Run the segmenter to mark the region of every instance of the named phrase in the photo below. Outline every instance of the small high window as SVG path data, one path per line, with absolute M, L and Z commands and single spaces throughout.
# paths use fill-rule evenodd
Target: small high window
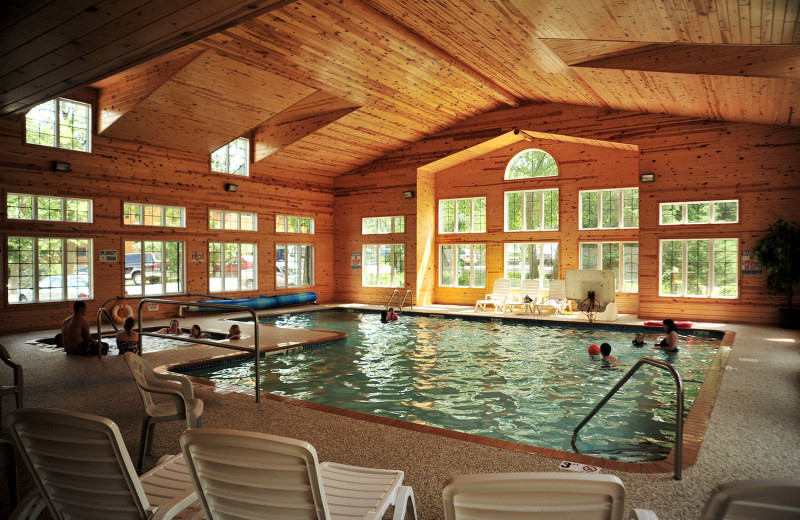
M 276 232 L 281 233 L 291 233 L 314 234 L 314 218 L 282 215 L 276 215 Z
M 527 149 L 514 156 L 507 166 L 505 173 L 505 180 L 511 180 L 533 178 L 558 176 L 558 167 L 554 158 L 548 153 L 539 149 Z
M 217 210 L 209 210 L 209 229 L 216 230 L 224 229 L 227 230 L 232 230 L 257 231 L 257 215 L 254 213 Z
M 660 203 L 660 225 L 706 224 L 738 223 L 738 200 L 721 200 L 717 201 L 684 202 L 676 203 Z
M 123 214 L 123 224 L 128 225 L 161 226 L 164 227 L 185 227 L 185 209 L 182 207 L 177 207 L 132 203 L 124 203 Z
M 390 216 L 388 217 L 380 217 L 362 218 L 362 234 L 379 234 L 402 233 L 405 231 L 404 224 L 404 216 Z
M 7 217 L 11 219 L 92 223 L 92 200 L 31 195 L 23 194 L 7 193 Z
M 248 168 L 249 162 L 249 140 L 245 138 L 239 138 L 211 153 L 211 171 L 243 176 L 248 176 L 249 172 Z
M 57 98 L 36 106 L 26 114 L 26 143 L 86 152 L 91 152 L 91 108 L 88 104 L 61 98 Z

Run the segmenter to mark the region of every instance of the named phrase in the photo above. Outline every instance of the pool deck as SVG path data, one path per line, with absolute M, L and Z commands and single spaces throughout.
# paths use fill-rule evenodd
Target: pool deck
M 414 488 L 420 519 L 443 518 L 440 493 L 448 477 L 478 472 L 555 471 L 564 459 L 603 467 L 602 472 L 619 476 L 627 488 L 626 510 L 632 507 L 653 509 L 662 520 L 697 518 L 706 499 L 717 484 L 743 478 L 800 478 L 800 380 L 798 376 L 800 331 L 750 325 L 695 322 L 694 328 L 732 331 L 715 363 L 718 369 L 706 381 L 701 392 L 716 392 L 717 396 L 698 396 L 686 425 L 683 480 L 673 480 L 671 461 L 644 465 L 632 465 L 563 453 L 448 432 L 339 410 L 332 414 L 318 406 L 266 396 L 257 405 L 252 395 L 201 385 L 196 392 L 206 403 L 204 427 L 259 431 L 303 439 L 315 445 L 321 459 L 358 465 L 403 469 L 406 473 L 406 482 Z M 25 368 L 25 406 L 63 408 L 110 417 L 119 425 L 132 456 L 137 456 L 141 421 L 141 402 L 124 361 L 118 355 L 99 359 L 65 356 L 62 351 L 26 342 L 56 334 L 54 330 L 0 336 L 0 341 Z M 156 367 L 232 354 L 219 346 L 185 344 L 171 349 L 144 353 L 144 357 Z M 325 339 L 327 334 L 272 327 L 261 327 L 261 350 L 293 348 Z M 145 470 L 162 455 L 179 451 L 178 438 L 185 425 L 169 423 L 157 425 L 152 456 L 146 459 Z M 204 330 L 227 331 L 229 323 L 217 316 L 196 315 L 180 319 L 183 327 L 197 322 Z M 471 308 L 441 305 L 414 308 L 427 313 L 475 315 Z M 0 518 L 8 515 L 8 502 L 5 487 L 0 485 Z M 25 468 L 20 469 L 22 492 L 33 489 Z M 644 320 L 622 315 L 616 324 L 641 325 Z M 575 316 L 543 317 L 528 318 L 575 322 Z M 293 307 L 289 310 L 323 310 L 331 305 Z M 379 310 L 379 306 L 346 305 L 356 309 Z M 0 382 L 5 383 L 10 371 L 0 368 Z M 251 325 L 242 324 L 242 332 L 252 338 Z M 287 309 L 258 312 L 262 315 L 286 313 Z M 244 338 L 239 345 L 252 350 L 252 341 Z M 9 397 L 4 402 L 5 413 L 14 406 Z M 501 317 L 491 312 L 476 314 Z M 9 438 L 5 428 L 0 436 Z

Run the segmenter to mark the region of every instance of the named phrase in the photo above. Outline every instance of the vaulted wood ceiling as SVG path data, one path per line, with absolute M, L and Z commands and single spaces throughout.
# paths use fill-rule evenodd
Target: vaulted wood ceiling
M 4 3 L 0 15 L 0 114 L 21 113 L 37 103 L 89 84 L 98 90 L 99 134 L 204 154 L 242 135 L 254 138 L 254 159 L 264 166 L 286 171 L 308 171 L 327 176 L 339 175 L 484 111 L 531 102 L 555 102 L 712 119 L 800 126 L 800 29 L 797 0 L 754 3 L 737 0 L 424 0 L 254 1 L 62 0 L 12 0 Z

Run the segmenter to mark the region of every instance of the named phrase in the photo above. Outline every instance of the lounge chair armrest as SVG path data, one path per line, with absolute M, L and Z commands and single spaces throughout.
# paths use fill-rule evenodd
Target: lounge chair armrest
M 23 499 L 12 512 L 8 520 L 32 520 L 38 518 L 42 512 L 46 510 L 46 505 L 38 490 L 34 490 Z
M 194 399 L 194 394 L 193 387 L 191 381 L 187 377 L 180 375 L 165 373 L 158 373 L 154 373 L 156 378 L 160 380 L 180 383 L 184 397 L 187 399 Z
M 409 501 L 410 503 L 410 511 L 412 520 L 417 520 L 415 500 L 413 490 L 410 486 L 401 486 L 398 490 L 396 497 L 393 520 L 405 520 L 409 511 Z
M 632 509 L 629 515 L 628 520 L 658 520 L 657 515 L 652 510 L 644 509 Z

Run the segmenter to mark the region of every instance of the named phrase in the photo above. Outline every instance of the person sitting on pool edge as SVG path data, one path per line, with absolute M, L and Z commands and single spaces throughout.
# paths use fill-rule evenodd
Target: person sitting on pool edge
M 665 319 L 663 322 L 664 331 L 668 334 L 658 345 L 652 348 L 665 351 L 672 352 L 678 351 L 678 342 L 677 327 L 672 319 Z
M 240 339 L 241 333 L 240 326 L 236 324 L 233 324 L 229 329 L 225 339 L 233 340 L 237 340 Z
M 200 326 L 196 324 L 194 324 L 191 328 L 189 333 L 189 337 L 199 339 L 206 338 L 206 334 L 202 333 Z
M 163 328 L 157 331 L 157 333 L 162 334 L 168 334 L 179 335 L 185 333 L 183 329 L 179 327 L 179 322 L 175 318 L 169 322 L 169 328 Z
M 86 318 L 87 308 L 86 302 L 81 300 L 73 303 L 73 314 L 64 320 L 62 324 L 61 334 L 56 335 L 57 345 L 62 346 L 65 350 L 67 354 L 88 356 L 97 355 L 99 351 L 106 356 L 109 346 L 103 342 L 98 343 L 90 334 L 90 325 Z
M 632 341 L 632 345 L 635 347 L 641 347 L 645 345 L 646 344 L 642 333 L 637 333 L 635 337 Z

